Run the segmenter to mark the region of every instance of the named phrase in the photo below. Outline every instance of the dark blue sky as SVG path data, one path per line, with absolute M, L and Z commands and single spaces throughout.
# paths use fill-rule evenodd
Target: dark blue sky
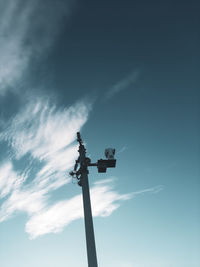
M 79 3 L 71 17 L 67 23 L 65 33 L 60 36 L 59 47 L 55 47 L 55 54 L 56 60 L 52 59 L 52 68 L 60 69 L 60 76 L 57 82 L 66 88 L 72 86 L 78 89 L 81 85 L 85 88 L 93 90 L 97 87 L 103 88 L 109 87 L 116 82 L 116 78 L 120 79 L 127 75 L 133 68 L 139 68 L 143 73 L 143 82 L 147 82 L 148 86 L 155 85 L 160 87 L 172 85 L 186 89 L 190 86 L 191 88 L 197 89 L 199 46 L 199 6 L 193 2 L 187 3 L 175 1 L 155 1 L 155 3 L 144 1 L 126 1 L 122 3 L 121 1 L 84 1 Z M 66 84 L 66 74 L 68 77 L 68 84 Z

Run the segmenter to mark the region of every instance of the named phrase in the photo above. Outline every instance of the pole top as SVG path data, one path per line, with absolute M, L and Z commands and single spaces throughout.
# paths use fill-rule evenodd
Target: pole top
M 81 138 L 80 132 L 77 132 L 77 141 L 78 141 L 80 145 L 82 145 L 82 141 L 83 142 Z
M 114 157 L 115 153 L 115 149 L 113 148 L 107 148 L 105 151 L 105 153 L 106 159 L 101 159 L 99 160 L 95 163 L 91 163 L 91 162 L 90 158 L 86 157 L 86 150 L 83 144 L 82 138 L 81 137 L 80 132 L 77 132 L 77 140 L 79 144 L 79 150 L 78 148 L 79 155 L 78 159 L 77 159 L 75 164 L 74 169 L 70 174 L 72 177 L 76 177 L 78 181 L 80 181 L 82 172 L 86 170 L 90 166 L 97 166 L 98 172 L 101 173 L 105 173 L 107 169 L 108 168 L 112 168 L 116 167 L 116 160 Z M 77 170 L 79 164 L 80 166 L 80 167 L 78 171 Z

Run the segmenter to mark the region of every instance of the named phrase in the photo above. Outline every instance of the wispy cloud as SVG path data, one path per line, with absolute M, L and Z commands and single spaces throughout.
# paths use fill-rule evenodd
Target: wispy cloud
M 164 189 L 164 186 L 163 185 L 159 185 L 154 187 L 144 189 L 142 190 L 137 191 L 132 193 L 133 198 L 134 197 L 138 195 L 140 195 L 146 193 L 151 193 L 155 194 L 158 193 Z
M 87 121 L 91 107 L 91 104 L 82 101 L 67 108 L 58 108 L 49 101 L 42 99 L 31 101 L 16 115 L 5 125 L 5 129 L 0 135 L 0 142 L 6 143 L 9 148 L 10 153 L 10 157 L 0 164 L 0 197 L 2 205 L 0 207 L 0 222 L 5 221 L 20 212 L 24 212 L 28 215 L 28 219 L 25 229 L 32 239 L 48 233 L 56 233 L 62 231 L 67 225 L 73 221 L 83 217 L 82 196 L 80 194 L 70 199 L 65 199 L 57 202 L 54 198 L 55 191 L 68 183 L 71 179 L 66 175 L 72 167 L 77 156 L 77 146 L 74 142 L 76 138 L 76 132 L 80 130 Z M 113 187 L 114 178 L 112 178 L 96 182 L 91 189 L 92 210 L 94 216 L 108 216 L 119 207 L 121 202 L 123 201 L 145 193 L 156 193 L 162 190 L 162 186 L 149 188 L 128 194 L 122 194 L 117 192 Z M 27 162 L 26 167 L 21 167 L 22 162 Z
M 0 140 L 6 140 L 13 151 L 14 155 L 19 158 L 30 152 L 33 157 L 41 160 L 46 159 L 51 159 L 51 155 L 59 151 L 60 151 L 71 143 L 75 139 L 76 131 L 87 121 L 88 113 L 91 107 L 90 103 L 80 102 L 70 107 L 63 109 L 57 109 L 55 105 L 53 105 L 49 102 L 42 99 L 38 99 L 29 103 L 12 119 L 8 123 L 6 128 L 3 133 L 0 134 Z
M 38 236 L 52 232 L 55 233 L 62 231 L 64 227 L 73 221 L 78 219 L 83 218 L 82 196 L 81 194 L 74 197 L 69 200 L 61 201 L 57 202 L 56 204 L 45 209 L 40 213 L 33 216 L 29 220 L 26 225 L 26 231 L 30 234 L 31 238 L 35 238 Z M 108 185 L 101 184 L 99 185 L 95 185 L 91 190 L 91 200 L 92 206 L 93 216 L 109 216 L 113 211 L 119 207 L 119 201 L 125 200 L 130 198 L 130 195 L 128 194 L 121 195 L 116 192 Z
M 20 186 L 23 181 L 23 177 L 19 177 L 16 172 L 15 172 L 11 163 L 12 162 L 7 161 L 3 163 L 2 164 L 0 167 L 0 198 L 3 198 L 7 196 L 12 190 L 16 190 Z
M 122 153 L 127 150 L 127 146 L 126 145 L 122 147 L 116 154 L 117 155 L 121 154 Z
M 64 18 L 70 14 L 73 1 L 69 0 L 68 1 L 56 0 L 58 1 L 50 0 L 45 1 L 33 0 L 10 0 L 4 1 L 0 0 L 0 48 L 1 46 L 0 55 L 0 94 L 2 95 L 9 89 L 14 87 L 14 83 L 21 78 L 23 73 L 28 67 L 31 58 L 38 59 L 42 56 L 43 52 L 47 50 L 56 40 L 56 36 L 61 31 Z
M 137 70 L 135 70 L 131 72 L 128 76 L 123 79 L 119 81 L 115 84 L 107 91 L 105 95 L 105 99 L 109 99 L 118 93 L 126 89 L 130 86 L 136 82 L 139 76 L 139 71 Z
M 41 235 L 49 233 L 57 233 L 63 231 L 64 227 L 75 220 L 83 218 L 82 196 L 81 194 L 74 197 L 69 200 L 61 201 L 57 202 L 56 204 L 44 209 L 38 214 L 31 216 L 29 220 L 26 225 L 26 231 L 30 236 L 33 239 Z M 108 216 L 120 206 L 121 201 L 127 200 L 133 197 L 147 192 L 156 193 L 158 192 L 157 187 L 139 191 L 128 194 L 120 194 L 113 189 L 112 184 L 114 179 L 108 179 L 94 185 L 90 191 L 91 195 L 91 199 L 92 211 L 94 217 L 99 216 L 104 217 Z
M 28 214 L 28 221 L 26 225 L 26 232 L 33 238 L 51 232 L 55 233 L 60 231 L 68 224 L 72 221 L 83 217 L 82 202 L 81 195 L 65 200 L 52 203 L 49 199 L 53 196 L 55 190 L 67 184 L 71 179 L 66 175 L 77 157 L 77 145 L 73 143 L 76 138 L 76 132 L 80 130 L 87 120 L 91 107 L 91 103 L 80 102 L 70 107 L 63 109 L 59 109 L 49 101 L 42 99 L 28 102 L 26 106 L 5 125 L 5 129 L 0 135 L 0 142 L 6 142 L 10 152 L 10 158 L 0 164 L 0 198 L 2 204 L 0 208 L 0 222 L 5 221 L 20 212 L 24 212 Z M 110 185 L 113 180 L 108 180 L 93 186 L 91 191 L 91 195 L 93 206 L 93 212 L 94 216 L 107 216 L 113 212 L 119 205 L 119 201 L 130 198 L 129 194 L 122 195 L 114 191 Z M 20 162 L 27 162 L 26 168 L 19 167 Z
M 45 206 L 50 192 L 68 183 L 67 172 L 72 166 L 77 155 L 77 146 L 72 143 L 76 137 L 76 132 L 80 130 L 87 120 L 90 108 L 90 103 L 80 102 L 70 107 L 63 109 L 59 109 L 45 101 L 40 99 L 36 101 L 28 103 L 26 107 L 9 121 L 5 130 L 0 135 L 0 142 L 6 142 L 11 152 L 11 159 L 1 164 L 0 165 L 0 198 L 7 196 L 1 207 L 0 214 L 0 222 L 11 216 L 15 211 L 24 211 L 31 215 L 34 212 L 38 212 Z M 15 162 L 20 162 L 20 160 L 26 160 L 28 163 L 26 168 L 15 168 Z

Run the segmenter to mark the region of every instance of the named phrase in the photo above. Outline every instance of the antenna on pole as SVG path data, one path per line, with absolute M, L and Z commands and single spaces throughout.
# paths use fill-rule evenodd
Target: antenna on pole
M 77 132 L 77 141 L 78 141 L 81 146 L 82 144 L 82 140 L 80 134 L 80 132 Z
M 82 187 L 83 202 L 84 210 L 85 231 L 86 233 L 87 256 L 88 260 L 88 267 L 98 267 L 97 261 L 95 241 L 92 214 L 90 197 L 88 177 L 88 172 L 89 174 L 88 167 L 91 166 L 97 166 L 99 173 L 105 173 L 108 168 L 112 168 L 116 166 L 116 159 L 114 159 L 115 149 L 111 148 L 107 148 L 105 151 L 105 155 L 107 159 L 100 159 L 95 163 L 91 163 L 91 159 L 86 156 L 86 150 L 83 144 L 81 137 L 80 132 L 77 132 L 77 140 L 79 144 L 79 156 L 75 163 L 74 170 L 70 172 L 71 176 L 76 178 L 78 182 L 78 185 Z M 77 168 L 79 164 L 79 169 Z

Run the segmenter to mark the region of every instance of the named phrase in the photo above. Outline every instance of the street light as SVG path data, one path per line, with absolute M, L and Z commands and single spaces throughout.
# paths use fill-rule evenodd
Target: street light
M 105 152 L 106 159 L 100 159 L 95 163 L 91 163 L 91 159 L 86 156 L 86 150 L 84 146 L 79 131 L 77 134 L 77 140 L 79 144 L 79 156 L 75 163 L 74 170 L 70 172 L 70 175 L 78 180 L 78 185 L 82 187 L 83 202 L 84 210 L 85 231 L 86 233 L 87 256 L 88 260 L 88 267 L 98 267 L 97 261 L 95 241 L 93 223 L 91 207 L 89 187 L 88 178 L 88 172 L 89 174 L 88 167 L 91 166 L 97 166 L 98 172 L 101 173 L 105 173 L 108 168 L 112 168 L 116 166 L 116 159 L 114 159 L 115 149 L 109 148 L 106 149 Z M 79 170 L 78 168 L 79 165 Z

